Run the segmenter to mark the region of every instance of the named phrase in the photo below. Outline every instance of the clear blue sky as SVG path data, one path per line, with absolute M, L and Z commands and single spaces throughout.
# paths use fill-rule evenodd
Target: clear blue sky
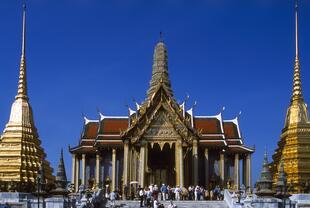
M 181 101 L 188 93 L 190 97 L 189 106 L 197 100 L 196 114 L 203 115 L 217 114 L 223 106 L 227 106 L 223 116 L 227 119 L 234 118 L 241 109 L 241 130 L 247 145 L 256 145 L 256 151 L 253 157 L 253 182 L 258 178 L 261 167 L 264 148 L 268 147 L 269 157 L 273 153 L 284 123 L 286 109 L 289 104 L 291 92 L 294 55 L 294 0 L 199 0 L 195 1 L 173 0 L 159 0 L 153 1 L 135 0 L 27 0 L 27 57 L 28 83 L 30 102 L 33 107 L 36 125 L 49 160 L 55 169 L 58 162 L 61 147 L 65 148 L 67 175 L 71 178 L 71 157 L 67 151 L 68 145 L 77 145 L 82 126 L 82 111 L 90 118 L 97 118 L 96 107 L 107 115 L 127 115 L 126 103 L 132 105 L 132 97 L 139 101 L 144 99 L 151 75 L 153 48 L 159 37 L 159 31 L 163 31 L 165 42 L 168 48 L 170 77 L 177 100 Z M 21 0 L 0 0 L 0 127 L 3 129 L 9 117 L 10 108 L 17 91 L 17 83 L 21 43 Z M 305 100 L 310 102 L 310 0 L 300 0 L 300 50 L 303 87 Z

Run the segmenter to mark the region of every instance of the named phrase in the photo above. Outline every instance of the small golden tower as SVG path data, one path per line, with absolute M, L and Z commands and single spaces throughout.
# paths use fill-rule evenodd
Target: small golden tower
M 305 191 L 305 185 L 310 179 L 310 126 L 309 115 L 307 105 L 304 101 L 302 91 L 302 86 L 300 72 L 298 37 L 298 2 L 296 0 L 295 9 L 295 20 L 296 52 L 294 68 L 293 91 L 292 90 L 291 102 L 287 112 L 285 123 L 278 146 L 273 156 L 273 162 L 270 164 L 273 175 L 273 179 L 274 185 L 277 181 L 279 168 L 281 159 L 283 161 L 284 169 L 287 174 L 287 180 L 288 186 L 292 187 L 289 193 L 301 193 Z
M 24 191 L 29 192 L 33 190 L 35 183 L 38 171 L 42 162 L 43 163 L 46 175 L 45 176 L 48 183 L 51 183 L 55 180 L 49 162 L 45 159 L 46 155 L 42 147 L 40 147 L 41 142 L 38 135 L 37 130 L 34 124 L 32 109 L 30 105 L 27 90 L 26 67 L 25 47 L 26 41 L 26 10 L 24 4 L 23 9 L 22 38 L 22 50 L 17 94 L 11 108 L 10 118 L 0 138 L 0 188 L 4 191 L 8 189 L 12 191 Z

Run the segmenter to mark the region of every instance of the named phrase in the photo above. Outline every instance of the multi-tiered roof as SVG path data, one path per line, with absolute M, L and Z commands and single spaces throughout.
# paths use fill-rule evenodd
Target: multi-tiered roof
M 157 113 L 161 111 L 168 115 L 170 120 L 175 126 L 175 128 L 182 137 L 186 137 L 190 143 L 190 138 L 199 137 L 199 143 L 243 153 L 253 152 L 255 150 L 244 145 L 240 129 L 238 117 L 230 120 L 224 120 L 222 116 L 222 112 L 213 116 L 202 116 L 194 115 L 193 108 L 185 110 L 185 102 L 181 104 L 177 103 L 174 97 L 168 73 L 168 57 L 167 48 L 161 39 L 154 48 L 152 76 L 145 101 L 140 104 L 136 103 L 136 110 L 129 109 L 129 116 L 106 116 L 99 112 L 98 119 L 92 120 L 84 117 L 84 122 L 83 129 L 79 143 L 76 147 L 70 148 L 70 151 L 75 153 L 96 152 L 96 147 L 110 145 L 122 145 L 124 139 L 130 138 L 132 143 L 137 143 L 141 137 L 147 133 L 148 129 Z

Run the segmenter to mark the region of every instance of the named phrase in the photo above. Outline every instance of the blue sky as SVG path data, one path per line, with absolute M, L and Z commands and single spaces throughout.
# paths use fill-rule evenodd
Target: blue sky
M 77 144 L 82 127 L 82 112 L 90 118 L 97 118 L 97 107 L 106 115 L 127 115 L 126 103 L 133 106 L 132 97 L 141 102 L 145 97 L 151 75 L 153 48 L 159 38 L 159 31 L 163 32 L 169 55 L 169 67 L 170 77 L 177 100 L 182 101 L 188 93 L 190 96 L 189 107 L 197 100 L 196 115 L 215 115 L 225 106 L 224 118 L 229 119 L 233 118 L 242 110 L 240 119 L 241 129 L 246 144 L 256 146 L 256 151 L 253 157 L 253 182 L 258 178 L 261 167 L 264 148 L 267 147 L 270 157 L 276 147 L 284 122 L 286 109 L 289 104 L 291 92 L 294 55 L 294 0 L 198 0 L 194 1 L 176 0 L 159 0 L 155 1 L 133 0 L 27 0 L 27 55 L 28 83 L 30 102 L 33 107 L 36 125 L 49 160 L 55 169 L 58 162 L 61 147 L 65 148 L 67 175 L 71 177 L 71 157 L 67 150 L 69 143 L 72 147 Z M 21 43 L 21 1 L 13 0 L 1 0 L 0 9 L 0 127 L 3 129 L 9 117 L 10 108 L 17 91 L 17 83 Z M 306 101 L 310 101 L 310 1 L 300 0 L 300 54 L 304 95 Z

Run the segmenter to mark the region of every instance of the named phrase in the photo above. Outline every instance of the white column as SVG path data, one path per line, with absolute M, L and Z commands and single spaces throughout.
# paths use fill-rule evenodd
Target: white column
M 72 174 L 71 183 L 74 184 L 75 184 L 76 180 L 75 177 L 76 179 L 76 160 L 75 162 L 76 158 L 76 155 L 74 154 L 72 154 Z
M 239 179 L 240 181 L 239 176 L 239 154 L 236 153 L 235 155 L 234 166 L 234 186 L 236 187 L 233 187 L 237 190 L 239 190 Z
M 97 152 L 96 157 L 96 174 L 95 172 L 96 179 L 96 183 L 99 187 L 100 179 L 100 154 L 101 153 Z
M 112 186 L 111 191 L 115 191 L 116 179 L 116 150 L 114 147 L 112 150 Z
M 246 185 L 247 189 L 249 186 L 250 190 L 252 188 L 251 181 L 251 154 L 248 154 L 246 157 Z
M 145 172 L 145 145 L 147 145 L 142 142 L 144 144 L 141 144 L 140 151 L 140 162 L 139 166 L 140 168 L 140 180 L 139 180 L 141 188 L 145 187 L 144 186 Z
M 205 162 L 205 187 L 208 188 L 209 188 L 209 159 L 208 148 L 205 148 L 204 152 Z
M 128 186 L 128 181 L 129 183 L 128 178 L 129 170 L 128 163 L 129 159 L 128 161 L 129 151 L 129 145 L 127 140 L 125 140 L 124 143 L 124 157 L 123 172 L 123 185 L 126 186 L 124 185 Z
M 193 151 L 192 149 L 193 157 L 193 174 L 194 172 L 193 179 L 193 185 L 196 185 L 194 186 L 198 185 L 198 146 L 197 141 L 195 138 L 193 141 Z
M 79 188 L 80 171 L 80 160 L 76 154 L 75 164 L 76 162 L 75 169 L 76 167 L 75 171 L 76 169 L 75 184 L 75 191 L 77 192 Z
M 184 185 L 184 162 L 183 155 L 183 151 L 182 142 L 179 149 L 180 159 L 179 157 L 180 163 L 180 175 L 179 173 L 180 181 L 180 187 L 183 187 Z
M 86 185 L 86 155 L 84 154 L 82 154 L 82 184 L 85 185 Z
M 224 153 L 221 152 L 220 155 L 220 174 L 221 184 L 224 185 L 224 184 L 225 180 L 224 182 L 225 176 L 224 178 L 225 174 L 225 158 Z

